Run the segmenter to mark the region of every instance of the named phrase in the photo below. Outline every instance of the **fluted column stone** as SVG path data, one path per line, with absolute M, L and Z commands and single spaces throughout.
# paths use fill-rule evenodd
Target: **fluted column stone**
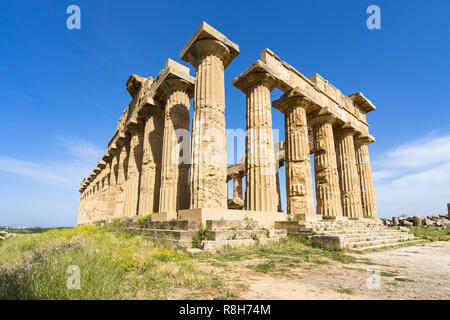
M 246 172 L 246 210 L 255 211 L 278 212 L 278 199 L 276 187 L 276 176 L 272 124 L 271 101 L 271 92 L 275 86 L 275 79 L 267 73 L 256 70 L 252 70 L 234 81 L 234 85 L 246 94 L 246 127 L 247 131 L 246 142 L 246 156 L 245 160 Z
M 231 42 L 226 37 L 206 23 L 202 24 L 183 49 L 181 53 L 181 59 L 191 63 L 196 70 L 194 97 L 194 112 L 192 130 L 192 151 L 190 179 L 190 208 L 227 208 L 227 190 L 226 177 L 227 173 L 226 156 L 225 113 L 225 99 L 224 70 L 239 51 L 238 46 Z
M 332 216 L 336 217 L 343 216 L 341 202 L 336 155 L 332 124 L 336 119 L 329 115 L 321 115 L 312 118 L 310 122 L 313 129 L 314 161 L 315 182 L 316 190 L 316 198 L 317 204 L 316 213 L 325 216 Z
M 369 137 L 358 137 L 354 140 L 355 144 L 355 149 L 358 171 L 360 179 L 361 193 L 361 197 L 363 216 L 373 218 L 378 218 L 374 187 L 371 167 L 369 154 L 368 145 L 374 141 L 373 137 L 367 136 Z
M 159 212 L 176 213 L 177 210 L 189 208 L 189 183 L 188 179 L 189 169 L 189 163 L 184 163 L 181 151 L 187 152 L 181 148 L 181 143 L 187 143 L 183 140 L 183 136 L 179 136 L 180 130 L 189 131 L 189 108 L 193 90 L 193 82 L 178 78 L 178 79 L 166 79 L 161 87 L 166 100 L 162 161 L 161 184 Z
M 274 102 L 274 106 L 285 114 L 285 151 L 286 175 L 287 212 L 302 219 L 308 219 L 309 216 L 315 216 L 313 188 L 310 158 L 310 149 L 308 133 L 307 112 L 312 108 L 312 102 L 301 94 L 298 90 L 292 89 L 286 93 L 278 100 Z
M 145 125 L 144 129 L 143 146 L 143 150 L 142 171 L 140 180 L 139 215 L 144 215 L 156 212 L 159 210 L 159 202 L 161 179 L 161 166 L 163 138 L 164 124 L 164 118 L 162 109 L 156 106 L 150 106 L 148 112 L 143 116 L 145 117 L 144 121 Z
M 126 187 L 125 210 L 125 216 L 131 218 L 138 214 L 139 188 L 140 175 L 142 167 L 142 161 L 143 139 L 144 134 L 142 123 L 137 123 L 130 124 L 128 129 L 130 136 L 130 144 L 128 164 L 128 169 Z
M 120 150 L 118 166 L 117 189 L 115 200 L 116 204 L 115 206 L 114 217 L 116 218 L 125 217 L 125 198 L 126 186 L 128 171 L 128 165 L 130 146 L 130 142 L 129 137 L 124 137 L 117 141 Z
M 361 195 L 360 180 L 357 168 L 354 140 L 354 136 L 357 132 L 351 128 L 338 128 L 336 131 L 336 154 L 338 170 L 341 198 L 341 202 L 343 210 L 343 215 L 351 219 L 362 218 Z

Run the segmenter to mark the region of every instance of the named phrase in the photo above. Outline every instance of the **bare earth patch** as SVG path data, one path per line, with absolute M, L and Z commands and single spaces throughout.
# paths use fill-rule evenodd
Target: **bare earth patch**
M 203 261 L 198 263 L 199 268 L 205 271 L 211 272 L 220 277 L 233 292 L 238 299 L 291 299 L 295 300 L 308 299 L 450 299 L 450 242 L 432 242 L 414 246 L 362 254 L 351 254 L 359 261 L 355 263 L 343 263 L 329 259 L 297 264 L 271 270 L 270 261 L 265 259 L 255 259 L 215 263 Z M 380 289 L 367 289 L 367 280 L 372 274 L 366 270 L 378 266 L 381 274 Z

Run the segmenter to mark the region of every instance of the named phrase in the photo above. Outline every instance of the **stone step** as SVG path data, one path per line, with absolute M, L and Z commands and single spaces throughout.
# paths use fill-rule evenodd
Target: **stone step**
M 274 238 L 274 237 L 278 238 L 287 237 L 287 230 L 281 229 L 272 229 L 268 230 L 260 229 L 258 230 L 223 230 L 209 231 L 209 235 L 211 239 L 216 241 L 221 240 L 228 240 L 249 239 Z
M 317 234 L 330 235 L 334 235 L 348 237 L 365 237 L 384 236 L 388 236 L 393 235 L 397 236 L 404 235 L 409 235 L 409 233 L 395 233 L 383 232 L 375 233 L 377 232 L 363 233 L 340 233 L 338 232 L 334 233 L 323 232 Z
M 397 243 L 401 242 L 403 243 L 411 241 L 409 240 L 414 240 L 414 238 L 410 238 L 412 239 L 385 239 L 368 241 L 350 242 L 348 242 L 348 247 L 349 249 L 366 247 L 371 246 L 382 244 Z
M 126 223 L 126 226 L 134 228 L 156 229 L 171 230 L 179 230 L 194 231 L 200 229 L 200 222 L 195 220 L 171 220 L 169 221 L 146 221 L 130 222 Z
M 369 250 L 380 249 L 384 249 L 384 248 L 388 249 L 392 247 L 403 245 L 411 245 L 420 243 L 425 241 L 421 239 L 415 239 L 417 240 L 412 240 L 404 242 L 396 242 L 381 244 L 369 246 L 355 248 L 351 248 L 348 250 L 356 252 L 361 252 Z
M 389 235 L 387 236 L 381 236 L 361 237 L 345 237 L 345 239 L 349 242 L 353 242 L 370 241 L 381 240 L 400 239 L 409 239 L 414 238 L 414 235 Z
M 192 246 L 192 238 L 190 241 L 184 240 L 179 240 L 167 238 L 164 238 L 156 236 L 143 236 L 141 237 L 150 240 L 154 242 L 159 243 L 166 245 L 183 246 L 181 247 L 191 248 Z
M 220 240 L 216 241 L 206 240 L 202 242 L 202 247 L 204 251 L 210 252 L 214 252 L 218 250 L 226 247 L 235 248 L 241 246 L 249 246 L 259 244 L 263 245 L 275 242 L 280 240 L 283 238 L 262 238 L 258 240 L 250 239 L 227 240 Z
M 258 225 L 257 221 L 251 220 L 207 220 L 206 223 L 206 227 L 209 231 L 230 230 L 253 230 L 257 229 Z
M 142 235 L 153 237 L 172 239 L 176 240 L 185 241 L 192 241 L 192 239 L 197 232 L 198 231 L 176 230 L 155 229 L 139 228 L 124 228 L 123 230 L 130 232 L 136 232 Z

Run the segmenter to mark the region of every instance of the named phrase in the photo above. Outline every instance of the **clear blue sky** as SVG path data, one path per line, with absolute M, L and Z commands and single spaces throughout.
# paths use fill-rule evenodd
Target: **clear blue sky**
M 0 147 L 0 225 L 51 226 L 70 226 L 75 224 L 79 197 L 78 189 L 81 179 L 89 173 L 104 152 L 122 111 L 131 100 L 124 84 L 131 73 L 155 77 L 169 57 L 180 62 L 179 52 L 202 21 L 206 21 L 240 46 L 241 53 L 225 71 L 227 128 L 245 128 L 245 96 L 231 85 L 231 80 L 257 59 L 264 48 L 269 48 L 308 77 L 317 72 L 346 94 L 361 91 L 377 106 L 377 110 L 369 114 L 370 130 L 377 140 L 370 148 L 374 171 L 380 216 L 444 213 L 450 198 L 450 61 L 450 1 L 444 1 L 266 1 L 55 1 L 28 1 L 4 0 L 0 3 L 0 125 L 2 136 Z M 81 8 L 81 30 L 67 30 L 66 25 L 66 8 L 74 3 Z M 381 7 L 381 30 L 369 30 L 366 26 L 366 9 L 371 3 Z M 283 129 L 283 116 L 277 111 L 273 111 L 274 128 Z M 281 92 L 273 91 L 273 99 L 278 98 Z

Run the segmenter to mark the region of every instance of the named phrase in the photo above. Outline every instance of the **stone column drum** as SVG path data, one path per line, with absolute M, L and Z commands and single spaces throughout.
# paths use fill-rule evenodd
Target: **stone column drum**
M 303 220 L 315 215 L 312 176 L 311 172 L 310 153 L 307 119 L 306 115 L 312 104 L 310 100 L 306 98 L 297 90 L 293 89 L 284 94 L 280 99 L 274 102 L 274 106 L 284 113 L 285 117 L 285 151 L 286 175 L 287 212 Z
M 125 216 L 132 218 L 138 214 L 139 186 L 140 174 L 142 167 L 142 159 L 143 137 L 143 128 L 142 124 L 135 122 L 137 123 L 130 124 L 128 130 L 130 134 L 130 144 L 128 164 L 128 169 L 126 187 L 125 210 Z
M 313 118 L 310 122 L 313 129 L 314 161 L 317 206 L 316 213 L 320 215 L 338 217 L 343 215 L 342 212 L 336 156 L 332 124 L 336 119 L 329 115 L 321 115 Z
M 203 23 L 188 42 L 181 52 L 181 59 L 191 63 L 196 70 L 194 101 L 194 112 L 192 130 L 192 163 L 190 175 L 190 208 L 227 208 L 227 191 L 226 176 L 227 172 L 226 159 L 225 113 L 225 101 L 224 70 L 239 51 L 238 47 L 219 32 L 207 24 Z
M 117 187 L 117 191 L 115 200 L 116 204 L 115 206 L 114 217 L 116 218 L 125 217 L 125 199 L 126 183 L 128 171 L 128 163 L 129 155 L 130 143 L 128 138 L 123 137 L 123 138 L 118 139 L 117 144 L 118 142 L 120 152 L 119 157 L 118 170 Z
M 360 179 L 361 194 L 362 208 L 363 216 L 374 218 L 378 218 L 376 202 L 375 197 L 375 192 L 372 175 L 372 171 L 371 167 L 369 154 L 368 145 L 376 140 L 370 136 L 365 137 L 357 137 L 354 142 L 355 142 L 355 148 L 357 165 Z
M 176 130 L 182 129 L 189 132 L 189 106 L 193 91 L 193 83 L 187 81 L 182 79 L 168 79 L 164 81 L 162 88 L 166 99 L 162 161 L 161 184 L 159 212 L 175 213 L 173 218 L 176 218 L 176 211 L 180 209 L 189 209 L 189 183 L 188 179 L 189 163 L 182 163 L 181 161 L 184 155 L 180 154 L 180 143 L 186 143 L 183 138 L 178 136 Z
M 255 70 L 255 72 L 249 72 L 241 76 L 233 84 L 246 94 L 246 109 L 247 123 L 246 127 L 247 131 L 246 142 L 246 209 L 252 211 L 278 212 L 278 199 L 276 187 L 276 176 L 273 137 L 271 107 L 271 92 L 275 86 L 275 80 L 269 74 Z
M 340 184 L 341 202 L 343 210 L 343 215 L 351 219 L 363 218 L 361 203 L 361 195 L 360 180 L 357 168 L 354 141 L 354 136 L 357 132 L 351 128 L 338 128 L 336 136 L 336 154 L 339 177 Z
M 163 113 L 161 108 L 156 106 L 147 106 L 148 108 L 144 116 L 145 122 L 143 142 L 143 150 L 142 171 L 140 180 L 139 215 L 144 215 L 158 212 L 160 191 L 161 177 L 162 140 L 163 138 L 164 122 Z

